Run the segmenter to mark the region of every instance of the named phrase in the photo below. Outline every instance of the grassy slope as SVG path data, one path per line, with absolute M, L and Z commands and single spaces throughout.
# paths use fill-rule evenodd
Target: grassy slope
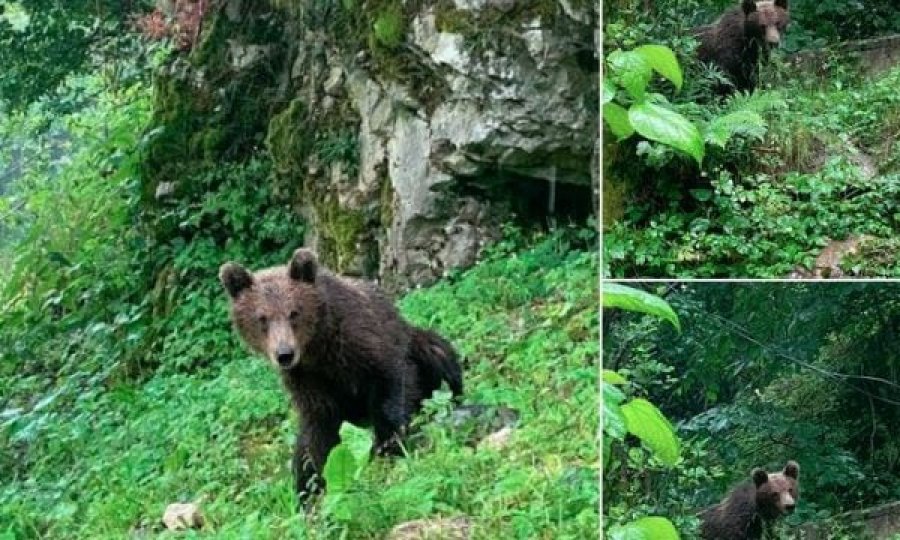
M 900 122 L 900 69 L 896 68 L 869 80 L 838 71 L 823 81 L 811 82 L 787 69 L 776 88 L 777 94 L 754 97 L 758 101 L 777 100 L 779 110 L 766 115 L 770 130 L 761 151 L 750 156 L 750 167 L 738 182 L 732 178 L 716 179 L 717 171 L 706 171 L 716 181 L 712 199 L 703 201 L 699 210 L 689 213 L 676 206 L 650 216 L 651 224 L 618 223 L 604 237 L 604 246 L 613 276 L 744 277 L 784 278 L 798 263 L 810 268 L 828 240 L 866 234 L 880 239 L 864 249 L 863 256 L 846 261 L 845 270 L 864 276 L 893 277 L 900 275 L 897 263 L 898 195 L 900 191 L 900 144 L 896 141 Z M 859 150 L 868 156 L 876 169 L 872 177 L 865 175 L 854 157 Z
M 275 373 L 263 362 L 247 355 L 204 373 L 159 374 L 140 385 L 121 383 L 107 390 L 95 389 L 68 409 L 31 412 L 30 433 L 19 433 L 17 449 L 25 474 L 12 479 L 0 473 L 0 538 L 6 526 L 19 537 L 90 538 L 165 534 L 157 523 L 168 503 L 200 500 L 209 524 L 203 532 L 183 534 L 224 538 L 378 538 L 399 521 L 429 516 L 472 515 L 480 538 L 585 538 L 597 535 L 596 359 L 597 355 L 596 260 L 591 254 L 569 250 L 559 236 L 551 236 L 523 253 L 497 256 L 460 276 L 408 295 L 400 304 L 411 320 L 440 329 L 466 356 L 467 401 L 511 406 L 521 411 L 520 428 L 508 447 L 500 451 L 472 450 L 459 434 L 437 424 L 426 424 L 424 439 L 406 459 L 375 461 L 364 474 L 357 488 L 370 496 L 371 505 L 343 526 L 316 512 L 307 517 L 295 513 L 288 463 L 295 425 Z M 223 325 L 227 325 L 223 299 L 218 299 Z

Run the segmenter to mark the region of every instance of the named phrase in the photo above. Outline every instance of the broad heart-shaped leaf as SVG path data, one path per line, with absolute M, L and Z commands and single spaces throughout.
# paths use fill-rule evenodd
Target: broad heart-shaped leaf
M 658 45 L 644 45 L 634 50 L 642 56 L 647 64 L 665 78 L 672 82 L 675 87 L 680 90 L 682 86 L 683 80 L 682 72 L 674 52 L 666 46 Z
M 701 166 L 704 155 L 704 143 L 698 128 L 684 116 L 668 108 L 645 101 L 641 101 L 631 106 L 628 116 L 631 124 L 637 132 L 645 138 L 665 144 L 692 156 Z
M 614 83 L 608 78 L 603 78 L 603 84 L 602 88 L 603 92 L 602 99 L 602 104 L 610 103 L 615 97 L 617 90 Z
M 361 428 L 347 422 L 343 422 L 339 431 L 342 445 L 347 447 L 353 456 L 358 466 L 361 468 L 368 462 L 373 444 L 373 437 L 369 430 Z
M 615 385 L 619 385 L 626 384 L 627 380 L 623 376 L 616 372 L 611 370 L 604 369 L 602 372 L 602 380 L 606 383 Z
M 615 80 L 626 90 L 633 99 L 640 100 L 644 98 L 647 86 L 652 76 L 652 68 L 644 59 L 642 55 L 634 51 L 625 51 L 617 50 L 609 54 L 608 63 Z
M 603 405 L 603 429 L 604 435 L 620 440 L 624 438 L 627 432 L 626 420 L 621 410 L 620 404 L 625 398 L 624 393 L 613 385 L 604 382 L 602 383 Z
M 651 516 L 642 518 L 628 524 L 611 528 L 607 535 L 607 540 L 680 540 L 679 534 L 673 524 L 667 518 Z
M 650 314 L 669 321 L 680 333 L 680 323 L 678 317 L 666 301 L 659 297 L 638 289 L 614 283 L 604 283 L 602 289 L 602 302 L 604 307 L 616 307 L 628 310 Z
M 670 467 L 674 467 L 680 456 L 680 442 L 672 426 L 662 413 L 648 400 L 637 398 L 621 406 L 621 412 L 625 418 L 626 426 L 629 432 L 639 438 L 653 453 L 661 462 Z
M 715 118 L 705 127 L 704 138 L 706 142 L 724 148 L 730 138 L 735 134 L 739 134 L 758 139 L 763 138 L 766 132 L 767 126 L 762 117 L 756 112 L 743 110 L 735 112 Z
M 603 105 L 603 119 L 607 124 L 614 135 L 620 140 L 622 140 L 630 136 L 634 133 L 634 128 L 632 127 L 628 117 L 628 112 L 621 106 L 615 103 L 611 102 Z
M 347 492 L 368 461 L 373 443 L 371 434 L 368 430 L 358 427 L 344 421 L 339 429 L 341 443 L 334 447 L 329 454 L 322 472 L 329 493 Z
M 357 472 L 358 466 L 353 454 L 347 446 L 343 444 L 339 444 L 330 451 L 323 469 L 323 476 L 325 480 L 327 493 L 334 494 L 348 491 L 352 484 Z
M 345 522 L 350 520 L 352 515 L 348 501 L 348 493 L 344 492 L 334 492 L 328 491 L 323 501 L 323 512 L 336 520 Z

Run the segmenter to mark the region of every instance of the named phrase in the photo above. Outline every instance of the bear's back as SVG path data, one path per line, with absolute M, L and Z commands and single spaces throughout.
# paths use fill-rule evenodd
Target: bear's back
M 347 371 L 343 374 L 350 377 L 362 376 L 373 368 L 377 371 L 391 371 L 402 370 L 409 344 L 409 328 L 390 299 L 374 283 L 336 275 L 330 272 L 320 272 L 317 283 L 323 307 L 327 311 L 326 324 L 320 325 L 319 334 L 311 345 L 311 353 L 329 357 L 339 362 Z
M 701 537 L 706 540 L 760 540 L 763 530 L 763 524 L 757 513 L 756 502 L 756 489 L 752 483 L 744 483 L 737 487 L 720 503 L 700 512 L 701 524 Z

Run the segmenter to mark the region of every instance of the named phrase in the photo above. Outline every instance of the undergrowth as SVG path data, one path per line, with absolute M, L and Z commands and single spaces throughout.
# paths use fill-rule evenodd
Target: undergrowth
M 522 253 L 498 253 L 474 269 L 431 288 L 417 291 L 400 300 L 401 309 L 414 322 L 438 329 L 458 346 L 465 360 L 466 403 L 506 405 L 520 411 L 519 427 L 509 446 L 499 451 L 472 448 L 462 435 L 446 425 L 424 423 L 424 438 L 406 458 L 375 461 L 355 488 L 369 495 L 369 505 L 340 527 L 316 512 L 307 516 L 296 514 L 288 464 L 295 422 L 275 374 L 265 362 L 243 353 L 234 359 L 225 345 L 207 351 L 216 361 L 216 369 L 198 373 L 160 371 L 142 384 L 123 382 L 92 387 L 64 407 L 42 402 L 4 415 L 3 444 L 15 451 L 16 466 L 5 473 L 0 498 L 0 519 L 19 538 L 59 538 L 121 536 L 139 531 L 159 533 L 158 521 L 166 504 L 177 501 L 200 501 L 209 523 L 203 533 L 220 538 L 332 538 L 377 538 L 400 521 L 437 515 L 469 515 L 479 538 L 586 538 L 597 531 L 596 360 L 598 353 L 594 254 L 571 250 L 562 234 L 554 234 Z M 222 329 L 228 326 L 224 304 L 215 311 Z M 178 355 L 163 354 L 162 364 L 178 363 Z M 17 386 L 16 374 L 5 376 L 4 387 Z M 180 338 L 189 344 L 194 339 L 189 331 Z
M 817 254 L 831 241 L 854 237 L 890 239 L 900 227 L 900 175 L 896 126 L 900 125 L 900 101 L 895 90 L 900 81 L 900 69 L 895 69 L 872 80 L 862 80 L 848 72 L 814 86 L 799 76 L 775 90 L 758 90 L 749 102 L 775 104 L 767 110 L 768 133 L 759 144 L 737 146 L 709 161 L 702 170 L 687 174 L 684 167 L 668 167 L 653 172 L 660 180 L 641 187 L 638 196 L 627 203 L 622 218 L 604 233 L 605 273 L 614 277 L 649 276 L 699 277 L 783 277 L 799 266 L 813 268 Z M 871 276 L 900 276 L 895 256 L 881 257 L 870 265 L 857 259 L 850 262 L 847 273 Z M 654 153 L 644 154 L 644 175 L 667 164 L 654 163 Z M 707 106 L 744 108 L 749 100 L 740 96 L 727 103 Z M 891 245 L 875 240 L 880 252 Z M 685 110 L 696 111 L 698 106 L 688 103 Z
M 0 118 L 3 149 L 24 149 L 23 171 L 0 198 L 0 260 L 8 270 L 0 276 L 0 443 L 0 534 L 5 538 L 113 538 L 167 534 L 158 521 L 170 502 L 198 501 L 206 517 L 206 528 L 182 536 L 226 538 L 379 538 L 400 521 L 422 517 L 467 515 L 478 538 L 586 538 L 598 530 L 596 362 L 597 358 L 596 261 L 589 229 L 567 228 L 534 239 L 511 230 L 476 267 L 402 298 L 400 308 L 413 322 L 435 328 L 453 342 L 465 357 L 466 403 L 514 407 L 521 415 L 511 443 L 499 451 L 475 447 L 467 435 L 441 421 L 449 405 L 437 398 L 420 420 L 421 429 L 405 458 L 372 461 L 352 489 L 368 502 L 344 521 L 336 521 L 315 505 L 309 513 L 297 513 L 288 463 L 297 423 L 275 372 L 240 346 L 228 323 L 226 298 L 216 279 L 217 266 L 230 259 L 261 267 L 283 262 L 301 242 L 304 224 L 285 200 L 271 190 L 271 160 L 266 154 L 242 163 L 214 163 L 158 201 L 150 222 L 142 214 L 137 162 L 146 140 L 140 135 L 149 118 L 148 86 L 107 91 L 99 79 L 88 77 L 70 83 L 96 95 L 89 105 L 65 116 L 46 114 L 39 105 L 19 115 Z M 146 227 L 170 230 L 167 243 L 152 243 Z

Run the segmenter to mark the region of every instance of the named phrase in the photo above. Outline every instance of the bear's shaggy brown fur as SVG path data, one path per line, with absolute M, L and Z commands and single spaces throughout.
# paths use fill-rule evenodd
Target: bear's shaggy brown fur
M 790 21 L 788 6 L 788 0 L 743 0 L 740 6 L 731 9 L 724 13 L 716 23 L 693 29 L 700 42 L 697 52 L 698 58 L 703 62 L 715 64 L 727 75 L 738 91 L 751 91 L 755 88 L 758 76 L 758 63 L 762 55 L 763 59 L 767 58 L 770 48 L 779 46 L 783 35 Z
M 296 251 L 287 266 L 279 266 L 252 273 L 236 263 L 225 263 L 220 270 L 220 280 L 231 298 L 231 315 L 236 330 L 250 347 L 267 358 L 278 370 L 301 419 L 301 430 L 296 441 L 293 464 L 296 492 L 303 498 L 321 487 L 320 473 L 329 452 L 339 441 L 339 427 L 343 421 L 374 427 L 377 451 L 396 452 L 397 439 L 426 399 L 446 380 L 454 395 L 462 394 L 462 376 L 456 353 L 448 342 L 433 332 L 412 326 L 402 319 L 395 307 L 374 284 L 337 276 L 319 266 L 311 250 L 301 248 Z
M 751 474 L 752 480 L 737 487 L 720 503 L 701 512 L 701 537 L 707 540 L 759 540 L 764 533 L 773 538 L 771 531 L 776 519 L 786 514 L 792 513 L 799 497 L 799 465 L 794 461 L 788 461 L 782 472 L 770 473 L 758 468 L 754 469 Z

